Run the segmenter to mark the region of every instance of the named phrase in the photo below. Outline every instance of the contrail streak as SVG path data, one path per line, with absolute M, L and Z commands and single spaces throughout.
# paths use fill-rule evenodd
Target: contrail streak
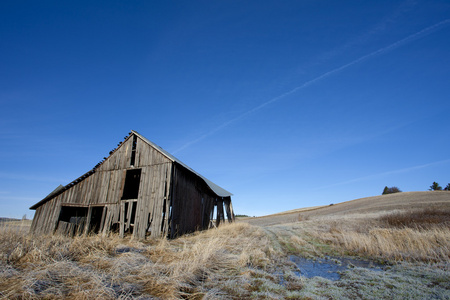
M 284 98 L 301 90 L 330 76 L 340 72 L 350 67 L 363 62 L 376 56 L 387 53 L 395 49 L 420 38 L 428 35 L 450 23 L 450 19 L 446 19 L 442 21 L 419 31 L 404 38 L 394 43 L 370 53 L 332 70 L 329 71 L 296 87 L 289 91 L 271 99 L 236 117 L 211 130 L 203 135 L 185 144 L 171 153 L 177 153 L 202 140 L 212 135 L 233 123 L 244 118 L 253 113 L 260 110 L 265 107 Z

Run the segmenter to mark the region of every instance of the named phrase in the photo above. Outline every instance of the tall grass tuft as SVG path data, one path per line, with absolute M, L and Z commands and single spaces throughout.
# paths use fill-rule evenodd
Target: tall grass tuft
M 385 260 L 401 261 L 405 260 L 410 261 L 443 262 L 450 262 L 450 229 L 443 227 L 426 230 L 421 230 L 409 228 L 374 228 L 367 233 L 349 232 L 338 232 L 331 233 L 329 240 L 343 249 L 356 253 L 379 258 Z

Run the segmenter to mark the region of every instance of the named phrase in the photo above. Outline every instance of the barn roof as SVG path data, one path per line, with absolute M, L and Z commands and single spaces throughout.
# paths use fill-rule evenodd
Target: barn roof
M 197 176 L 201 178 L 216 195 L 220 197 L 229 197 L 233 194 L 212 182 L 188 166 L 168 152 L 159 146 L 147 139 L 136 131 L 131 130 L 129 137 L 134 134 L 140 138 L 145 142 L 154 148 L 173 162 L 183 167 Z M 29 208 L 34 210 L 46 202 L 50 200 L 69 188 L 93 174 L 97 168 L 102 163 L 100 163 L 91 170 L 84 174 L 65 186 L 60 185 L 53 191 L 43 199 Z M 111 155 L 115 150 L 110 153 L 110 157 Z
M 155 144 L 141 135 L 137 132 L 132 130 L 131 133 L 133 133 L 140 137 L 143 140 L 158 150 L 168 158 L 174 162 L 182 166 L 196 175 L 204 180 L 206 184 L 210 187 L 213 192 L 217 194 L 217 196 L 223 197 L 227 197 L 233 195 L 233 194 L 219 186 L 215 184 L 188 166 L 168 152 L 159 146 Z

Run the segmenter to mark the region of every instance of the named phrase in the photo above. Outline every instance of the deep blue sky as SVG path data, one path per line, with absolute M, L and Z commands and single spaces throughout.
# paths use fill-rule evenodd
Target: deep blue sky
M 133 129 L 173 154 L 198 172 L 233 193 L 235 213 L 261 215 L 303 207 L 335 203 L 367 196 L 379 195 L 385 186 L 397 186 L 404 191 L 424 191 L 436 180 L 443 186 L 450 182 L 450 141 L 449 137 L 450 83 L 450 1 L 320 1 L 36 1 L 4 0 L 0 5 L 0 216 L 12 217 L 33 216 L 28 208 L 48 194 L 59 184 L 66 184 L 91 169 Z

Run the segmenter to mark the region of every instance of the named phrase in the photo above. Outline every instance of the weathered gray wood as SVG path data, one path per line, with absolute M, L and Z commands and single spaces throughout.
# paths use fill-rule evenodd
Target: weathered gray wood
M 60 221 L 58 222 L 58 226 L 56 232 L 56 233 L 62 235 L 66 235 L 73 236 L 75 231 L 75 224 L 70 223 L 68 222 Z
M 174 237 L 180 234 L 208 228 L 211 222 L 215 206 L 217 210 L 217 225 L 224 220 L 224 205 L 228 221 L 235 220 L 230 198 L 221 199 L 209 188 L 203 179 L 184 167 L 140 136 L 136 135 L 136 145 L 134 165 L 131 165 L 131 160 L 134 132 L 99 165 L 66 187 L 61 192 L 38 206 L 31 227 L 31 232 L 38 234 L 50 234 L 56 232 L 69 232 L 73 229 L 73 225 L 64 224 L 60 219 L 61 206 L 88 207 L 86 224 L 83 228 L 84 234 L 89 233 L 94 206 L 103 206 L 101 220 L 95 220 L 96 224 L 100 224 L 99 232 L 105 236 L 109 234 L 113 228 L 117 227 L 121 237 L 132 228 L 134 238 L 143 239 L 150 233 L 151 237 L 169 236 Z M 139 192 L 135 204 L 129 199 L 125 202 L 122 198 L 127 171 L 131 169 L 141 169 L 141 176 L 139 186 Z M 132 220 L 133 205 L 137 206 L 134 220 Z M 129 206 L 125 216 L 125 203 Z M 99 217 L 98 212 L 94 216 Z

